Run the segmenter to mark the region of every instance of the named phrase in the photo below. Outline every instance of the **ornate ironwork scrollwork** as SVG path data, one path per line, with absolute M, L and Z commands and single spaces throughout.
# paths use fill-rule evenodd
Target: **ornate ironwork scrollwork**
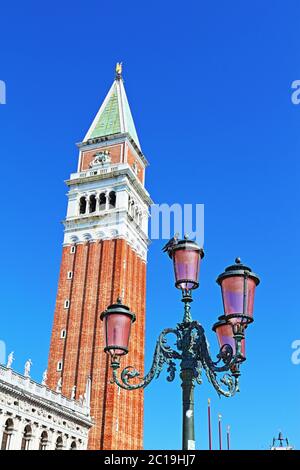
M 162 331 L 157 341 L 152 364 L 149 372 L 143 377 L 134 367 L 128 366 L 122 370 L 119 380 L 118 375 L 119 363 L 116 362 L 112 363 L 113 371 L 113 380 L 120 387 L 127 390 L 133 390 L 146 387 L 154 378 L 158 378 L 165 364 L 167 367 L 167 380 L 170 382 L 174 380 L 176 373 L 176 364 L 175 360 L 181 360 L 180 370 L 189 369 L 193 370 L 193 375 L 195 380 L 198 384 L 202 383 L 201 373 L 203 368 L 209 380 L 219 395 L 223 395 L 227 397 L 232 396 L 239 390 L 238 378 L 240 374 L 239 369 L 238 359 L 234 354 L 233 348 L 229 345 L 224 345 L 220 350 L 217 356 L 217 360 L 213 361 L 210 355 L 209 348 L 203 327 L 199 322 L 195 321 L 179 323 L 176 328 L 168 328 Z M 171 334 L 175 335 L 176 339 L 176 350 L 169 345 L 166 336 Z M 217 373 L 226 372 L 218 382 Z M 139 383 L 133 383 L 134 379 L 139 379 Z
M 171 348 L 167 341 L 166 336 L 171 333 L 175 335 L 178 340 L 179 332 L 177 329 L 167 328 L 161 332 L 157 341 L 152 364 L 149 372 L 141 378 L 139 383 L 130 383 L 133 379 L 140 378 L 141 373 L 131 366 L 124 368 L 120 376 L 121 382 L 118 378 L 117 371 L 120 365 L 116 362 L 112 364 L 113 370 L 113 381 L 118 384 L 119 387 L 129 390 L 133 390 L 146 387 L 154 378 L 158 378 L 165 363 L 167 366 L 167 373 L 168 371 L 167 380 L 170 382 L 174 380 L 176 372 L 176 364 L 173 359 L 181 359 L 181 354 Z

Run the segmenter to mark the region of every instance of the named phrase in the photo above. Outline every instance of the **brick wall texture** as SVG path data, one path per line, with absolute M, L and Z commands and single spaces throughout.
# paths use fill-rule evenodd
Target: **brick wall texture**
M 71 253 L 71 246 L 64 246 L 63 251 L 48 364 L 48 387 L 55 389 L 61 376 L 63 381 L 62 393 L 70 398 L 74 384 L 76 388 L 76 399 L 85 392 L 86 380 L 90 376 L 92 381 L 91 402 L 91 414 L 95 423 L 89 434 L 89 449 L 141 449 L 143 445 L 143 390 L 129 391 L 123 390 L 111 383 L 111 370 L 109 366 L 109 359 L 103 351 L 104 345 L 103 323 L 100 319 L 100 314 L 110 304 L 115 302 L 118 296 L 122 294 L 122 300 L 136 315 L 138 320 L 132 325 L 129 354 L 122 359 L 121 366 L 134 365 L 139 371 L 144 372 L 145 306 L 146 272 L 145 262 L 135 253 L 124 239 L 112 239 L 76 245 L 75 253 Z M 63 363 L 62 371 L 57 370 L 58 361 Z M 66 338 L 61 338 L 61 330 L 66 330 Z M 69 308 L 65 308 L 65 300 L 70 300 Z M 68 271 L 72 271 L 72 278 L 68 279 Z

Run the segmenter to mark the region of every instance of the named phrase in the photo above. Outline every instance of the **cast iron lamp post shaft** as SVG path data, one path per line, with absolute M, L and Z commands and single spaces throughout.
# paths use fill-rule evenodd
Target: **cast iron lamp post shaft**
M 190 346 L 191 348 L 191 336 L 189 333 L 189 326 L 192 320 L 191 309 L 190 303 L 192 302 L 192 297 L 190 291 L 183 291 L 182 301 L 184 304 L 184 309 L 183 324 L 187 326 L 183 332 L 182 351 L 182 360 L 180 366 L 181 371 L 180 373 L 182 392 L 182 450 L 191 450 L 195 449 L 195 435 L 194 412 L 194 399 L 195 375 L 193 365 L 193 360 L 191 357 Z
M 192 302 L 191 292 L 187 290 L 183 292 L 182 302 L 184 303 L 183 332 L 182 337 L 182 358 L 180 366 L 180 373 L 182 392 L 182 450 L 191 450 L 195 449 L 194 413 L 194 398 L 195 376 L 193 364 L 192 352 L 190 351 L 191 345 L 191 338 L 189 327 L 192 320 L 190 303 Z
M 187 369 L 181 369 L 180 377 L 182 381 L 182 404 L 183 408 L 182 423 L 182 450 L 194 450 L 195 448 L 194 416 L 194 394 L 195 380 L 193 370 L 189 368 Z

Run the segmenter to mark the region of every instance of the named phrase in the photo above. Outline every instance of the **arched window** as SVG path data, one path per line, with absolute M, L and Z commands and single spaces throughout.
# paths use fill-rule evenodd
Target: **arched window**
M 101 193 L 99 197 L 99 209 L 101 210 L 105 210 L 106 208 L 106 197 L 105 193 Z
M 81 214 L 85 214 L 86 210 L 86 199 L 85 197 L 81 197 L 80 199 L 79 208 L 79 213 Z
M 115 191 L 111 191 L 109 194 L 109 208 L 115 208 L 116 204 L 116 195 Z
M 56 450 L 62 450 L 63 448 L 63 440 L 61 436 L 59 436 L 56 441 L 55 451 Z
M 96 211 L 96 197 L 95 195 L 91 195 L 90 197 L 89 204 L 89 213 L 92 213 Z
M 21 450 L 29 450 L 30 441 L 32 437 L 32 429 L 30 425 L 26 425 L 26 426 L 24 429 L 21 446 Z
M 8 450 L 10 446 L 11 435 L 12 435 L 14 427 L 13 422 L 13 420 L 9 418 L 6 422 L 5 425 L 2 440 L 1 446 L 1 450 Z
M 46 450 L 48 442 L 48 433 L 45 431 L 43 431 L 40 438 L 39 450 Z
M 71 443 L 70 450 L 76 450 L 77 448 L 76 441 L 74 441 Z

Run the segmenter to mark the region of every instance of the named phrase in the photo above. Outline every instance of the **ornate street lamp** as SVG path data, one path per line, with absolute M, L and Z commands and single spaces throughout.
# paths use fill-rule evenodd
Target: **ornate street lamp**
M 259 278 L 237 258 L 235 264 L 227 268 L 217 279 L 217 283 L 221 286 L 224 309 L 224 315 L 219 317 L 218 322 L 214 324 L 213 329 L 216 333 L 220 349 L 215 362 L 211 357 L 208 348 L 207 341 L 203 327 L 198 321 L 192 320 L 191 312 L 192 290 L 199 286 L 199 270 L 201 261 L 204 255 L 203 250 L 194 242 L 186 238 L 179 241 L 174 238 L 166 245 L 165 250 L 173 261 L 175 277 L 175 286 L 182 290 L 182 300 L 184 304 L 184 312 L 183 321 L 174 328 L 167 328 L 162 331 L 158 338 L 150 371 L 144 377 L 140 377 L 140 373 L 131 366 L 124 368 L 119 377 L 118 372 L 121 356 L 127 354 L 131 325 L 135 320 L 135 315 L 118 299 L 117 303 L 110 306 L 101 315 L 101 319 L 105 321 L 106 346 L 104 350 L 111 355 L 111 365 L 113 372 L 113 380 L 118 386 L 126 390 L 133 390 L 146 387 L 154 378 L 159 376 L 165 363 L 168 371 L 167 380 L 171 382 L 175 378 L 176 368 L 175 360 L 180 360 L 180 377 L 182 382 L 183 398 L 183 434 L 182 449 L 192 451 L 195 447 L 194 422 L 194 388 L 196 383 L 201 384 L 202 380 L 201 374 L 203 369 L 218 394 L 228 397 L 233 396 L 239 389 L 240 364 L 246 359 L 245 352 L 245 331 L 249 323 L 253 321 L 254 290 L 259 283 Z M 176 335 L 176 350 L 168 345 L 166 337 L 170 334 Z M 224 373 L 222 378 L 218 380 L 217 373 Z M 139 383 L 133 380 L 138 379 Z

